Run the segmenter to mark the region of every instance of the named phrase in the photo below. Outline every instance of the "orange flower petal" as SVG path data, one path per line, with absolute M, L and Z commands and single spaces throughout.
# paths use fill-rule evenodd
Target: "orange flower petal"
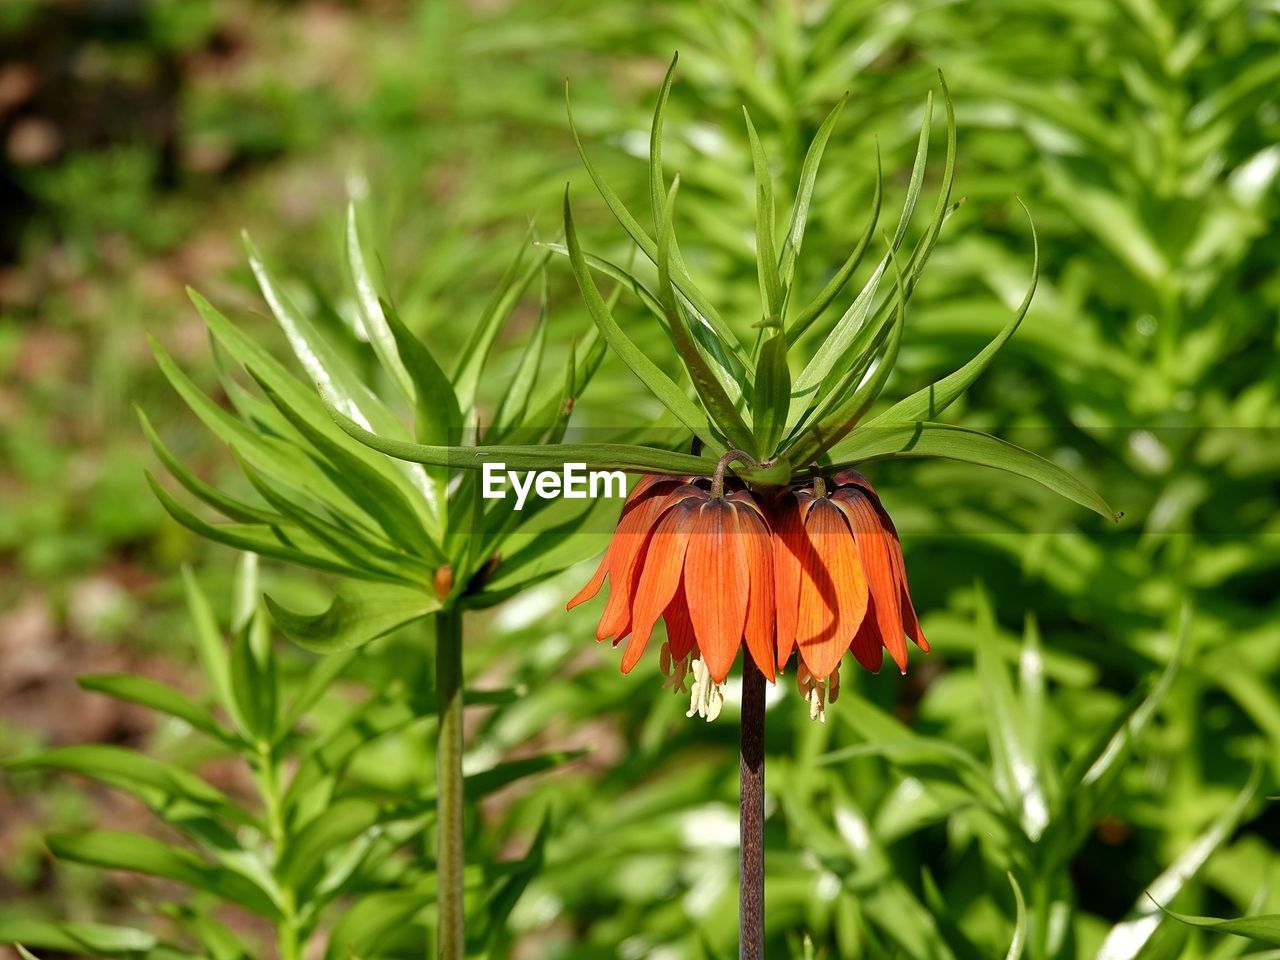
M 876 647 L 883 643 L 901 670 L 906 670 L 907 651 L 899 604 L 900 591 L 890 554 L 889 534 L 884 529 L 879 515 L 865 494 L 859 490 L 846 488 L 832 495 L 831 501 L 845 516 L 854 534 L 870 594 L 869 612 L 859 630 L 860 635 L 874 623 Z M 855 643 L 868 644 L 867 637 L 860 641 L 855 636 Z M 864 656 L 858 656 L 859 662 L 864 662 Z
M 751 504 L 740 504 L 734 494 L 728 497 L 735 507 L 738 534 L 742 542 L 749 579 L 748 602 L 744 634 L 747 649 L 764 676 L 771 682 L 775 680 L 775 624 L 774 579 L 770 533 L 763 519 Z
M 806 547 L 799 503 L 793 495 L 787 494 L 780 500 L 775 511 L 772 537 L 777 657 L 778 669 L 783 668 L 795 645 L 797 615 L 801 575 L 801 557 Z
M 642 558 L 651 536 L 653 527 L 671 504 L 666 495 L 651 495 L 623 514 L 614 535 L 610 550 L 610 595 L 597 629 L 597 640 L 627 633 L 631 625 L 631 610 Z
M 884 649 L 878 627 L 874 618 L 875 601 L 872 597 L 869 602 L 868 612 L 853 639 L 850 649 L 859 664 L 873 674 L 879 672 L 882 666 Z
M 644 558 L 643 568 L 638 580 L 632 612 L 633 633 L 628 643 L 621 665 L 622 673 L 629 673 L 643 653 L 654 626 L 673 598 L 681 581 L 688 542 L 697 508 L 686 502 L 669 509 L 656 526 Z
M 615 545 L 618 541 L 616 534 L 607 547 L 595 572 L 590 580 L 566 605 L 566 610 L 571 610 L 582 603 L 592 598 L 597 594 L 610 570 L 611 558 L 616 555 L 617 549 Z M 623 505 L 618 527 L 622 528 L 622 520 L 647 498 L 648 492 L 660 482 L 676 482 L 673 478 L 661 475 L 646 475 L 641 477 Z
M 802 570 L 797 618 L 797 640 L 804 663 L 816 679 L 824 679 L 834 670 L 842 656 L 849 648 L 866 612 L 868 597 L 867 584 L 852 533 L 842 513 L 826 499 L 816 499 L 805 517 L 806 548 L 800 561 Z
M 928 653 L 930 648 L 918 621 L 910 596 L 904 560 L 896 528 L 869 481 L 856 470 L 848 470 L 836 475 L 832 481 L 838 485 L 857 487 L 865 493 L 879 518 L 882 528 L 886 533 L 894 575 L 899 587 L 899 608 L 905 632 L 923 652 Z
M 737 537 L 732 507 L 723 499 L 713 499 L 703 504 L 695 521 L 686 559 L 685 585 L 690 615 L 699 647 L 711 677 L 717 683 L 723 683 L 735 658 L 743 636 L 748 601 L 749 579 L 741 539 Z
M 677 586 L 676 593 L 664 613 L 664 620 L 666 624 L 670 654 L 673 662 L 681 661 L 696 648 L 696 637 L 690 616 L 683 580 Z
M 905 562 L 896 529 L 884 508 L 878 506 L 877 511 L 883 528 L 886 532 L 886 541 L 899 591 L 899 609 L 905 632 L 924 654 L 930 652 L 930 646 L 919 624 L 910 595 L 905 566 Z

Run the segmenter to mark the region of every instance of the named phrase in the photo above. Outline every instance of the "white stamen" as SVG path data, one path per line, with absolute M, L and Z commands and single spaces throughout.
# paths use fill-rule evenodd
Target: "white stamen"
M 709 722 L 715 720 L 721 712 L 724 700 L 722 685 L 716 683 L 712 680 L 703 659 L 692 659 L 692 670 L 695 677 L 691 691 L 691 704 L 686 716 L 691 718 L 696 715 L 703 717 Z
M 815 678 L 802 662 L 797 668 L 797 687 L 801 696 L 808 701 L 810 710 L 810 719 L 825 723 L 825 709 L 827 702 L 834 703 L 839 693 L 839 681 L 838 666 L 832 673 L 830 677 L 822 679 Z

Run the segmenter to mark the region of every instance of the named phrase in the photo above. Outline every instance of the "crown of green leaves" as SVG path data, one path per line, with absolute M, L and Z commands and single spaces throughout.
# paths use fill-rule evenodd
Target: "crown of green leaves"
M 335 396 L 327 397 L 331 415 L 346 432 L 370 447 L 398 459 L 427 465 L 476 467 L 493 460 L 521 469 L 558 468 L 566 462 L 584 462 L 591 468 L 686 475 L 712 475 L 721 456 L 736 449 L 750 455 L 734 468 L 744 480 L 761 487 L 778 487 L 821 470 L 839 470 L 871 460 L 922 457 L 946 458 L 997 468 L 1039 482 L 1059 494 L 1114 520 L 1115 515 L 1102 497 L 1053 462 L 987 434 L 933 420 L 973 383 L 1017 330 L 1029 307 L 1038 276 L 1039 250 L 1032 225 L 1033 270 L 1026 294 L 1012 317 L 987 346 L 959 369 L 863 422 L 895 366 L 910 301 L 947 218 L 959 206 L 951 200 L 956 154 L 955 113 L 945 82 L 939 74 L 948 119 L 945 167 L 932 216 L 907 257 L 900 256 L 921 194 L 929 148 L 933 96 L 928 96 L 905 201 L 885 250 L 860 291 L 837 317 L 832 310 L 871 247 L 881 210 L 882 178 L 878 159 L 876 187 L 867 224 L 851 253 L 821 290 L 807 302 L 796 294 L 795 277 L 820 162 L 844 105 L 843 98 L 825 119 L 806 152 L 788 226 L 779 246 L 769 158 L 744 108 L 756 182 L 756 250 L 762 317 L 745 339 L 734 330 L 693 280 L 682 257 L 673 224 L 679 182 L 666 183 L 662 161 L 662 131 L 676 62 L 673 58 L 659 93 L 650 132 L 649 189 L 654 235 L 649 234 L 593 165 L 569 110 L 569 121 L 584 166 L 602 199 L 636 247 L 657 269 L 656 291 L 620 265 L 582 250 L 565 191 L 563 244 L 550 249 L 567 257 L 600 336 L 687 431 L 695 454 L 652 446 L 581 443 L 452 446 L 407 440 L 358 422 Z M 593 274 L 610 278 L 634 294 L 659 323 L 680 358 L 687 383 L 677 383 L 629 337 L 600 292 Z M 792 376 L 791 354 L 824 333 L 820 344 Z

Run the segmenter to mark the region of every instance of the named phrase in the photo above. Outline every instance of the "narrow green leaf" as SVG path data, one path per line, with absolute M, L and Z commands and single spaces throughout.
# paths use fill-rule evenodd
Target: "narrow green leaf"
M 295 414 L 294 426 L 304 424 L 307 429 L 301 432 L 308 439 L 317 435 L 325 437 L 330 445 L 342 442 L 341 436 L 334 434 L 319 394 L 327 390 L 322 379 L 308 387 L 254 340 L 237 327 L 198 294 L 189 290 L 189 294 L 210 331 L 226 351 L 260 384 L 266 384 Z M 348 453 L 365 459 L 363 470 L 381 473 L 387 482 L 395 485 L 420 518 L 419 525 L 432 523 L 434 519 L 428 507 L 431 491 L 429 481 L 420 468 L 391 463 L 369 455 L 358 447 L 352 447 Z M 251 462 L 270 475 L 285 479 L 296 485 L 316 471 L 316 466 L 299 450 L 288 444 L 275 443 L 286 451 L 284 457 L 293 463 L 293 470 L 280 471 L 271 463 L 259 462 L 252 448 L 266 440 L 240 424 L 236 440 L 222 435 L 223 441 L 237 446 Z M 391 436 L 408 439 L 408 434 L 400 422 L 376 401 L 384 415 L 371 419 L 361 410 L 354 410 L 352 401 L 334 397 L 334 402 L 351 412 L 368 427 Z M 317 485 L 314 493 L 321 502 L 342 501 L 351 495 L 344 490 L 335 496 L 331 490 L 344 488 L 331 482 Z M 369 504 L 356 497 L 352 504 L 358 509 L 367 511 Z M 333 472 L 327 472 L 325 480 L 334 481 Z M 184 394 L 184 399 L 194 407 L 193 398 Z M 384 424 L 378 428 L 373 421 Z
M 1027 934 L 1027 913 L 1025 901 L 1021 888 L 1011 871 L 1007 875 L 1014 895 L 1016 910 L 1015 928 L 1009 949 L 1006 955 L 1006 960 L 1021 960 L 1025 945 Z
M 357 650 L 352 650 L 325 656 L 309 666 L 302 687 L 297 693 L 281 718 L 280 732 L 287 736 L 294 727 L 320 699 L 333 683 L 342 676 L 358 655 Z
M 358 647 L 403 625 L 440 610 L 441 603 L 425 584 L 422 589 L 391 584 L 344 582 L 338 585 L 331 605 L 322 613 L 311 615 L 300 614 L 282 607 L 268 596 L 266 602 L 277 625 L 289 639 L 306 649 L 323 654 L 334 653 Z
M 1192 613 L 1190 603 L 1184 602 L 1180 611 L 1174 651 L 1166 667 L 1150 690 L 1137 690 L 1112 723 L 1098 732 L 1088 747 L 1072 758 L 1063 774 L 1060 801 L 1051 818 L 1050 835 L 1043 842 L 1060 860 L 1071 857 L 1092 826 L 1123 771 L 1127 768 L 1135 743 L 1142 737 L 1162 705 L 1179 673 L 1189 642 Z
M 711 431 L 702 412 L 650 357 L 634 344 L 614 319 L 592 278 L 579 245 L 566 191 L 564 209 L 566 243 L 573 271 L 589 311 L 608 344 L 630 369 L 672 414 L 711 449 L 722 449 L 722 445 Z
M 901 246 L 920 195 L 927 160 L 932 112 L 932 93 L 927 97 L 916 154 L 904 204 L 889 250 L 881 260 L 872 276 L 852 305 L 839 320 L 796 380 L 794 390 L 801 395 L 807 394 L 824 382 L 833 371 L 853 361 L 849 354 L 849 347 L 871 309 L 880 280 L 892 257 Z
M 350 277 L 355 290 L 359 317 L 365 334 L 380 362 L 407 402 L 414 403 L 416 399 L 413 381 L 401 359 L 396 339 L 383 312 L 380 299 L 367 266 L 359 236 L 355 203 L 348 204 L 345 238 L 345 249 Z
M 50 850 L 60 858 L 101 868 L 124 870 L 173 880 L 197 890 L 207 892 L 241 906 L 271 921 L 281 920 L 280 910 L 270 895 L 241 874 L 208 863 L 191 851 L 169 845 L 145 835 L 104 830 L 52 835 L 45 838 Z
M 328 806 L 324 815 L 313 820 L 291 839 L 276 867 L 277 874 L 285 885 L 295 889 L 303 887 L 328 857 L 365 831 L 375 827 L 385 815 L 381 805 L 365 798 L 350 797 L 341 799 Z
M 727 353 L 723 343 L 712 329 L 698 318 L 696 310 L 682 294 L 678 301 L 698 319 L 692 326 L 691 333 L 713 363 L 713 371 L 727 392 L 735 398 L 741 395 L 742 389 L 735 372 L 743 369 L 742 364 Z M 591 269 L 615 280 L 632 291 L 656 319 L 674 344 L 666 312 L 659 298 L 628 270 L 596 255 L 583 252 L 584 261 Z M 566 245 L 550 243 L 544 246 L 553 253 L 568 257 L 569 251 Z M 679 252 L 673 237 L 672 258 L 673 268 L 679 265 Z M 610 316 L 616 303 L 615 297 L 612 293 L 608 302 Z
M 780 256 L 779 271 L 784 300 L 790 300 L 797 259 L 803 243 L 814 187 L 824 151 L 837 122 L 848 100 L 848 93 L 845 93 L 823 121 L 809 147 L 802 163 L 796 199 Z
M 278 727 L 279 703 L 278 675 L 268 620 L 259 605 L 249 620 L 234 631 L 229 664 L 233 693 L 246 723 L 246 735 L 260 744 L 273 742 Z
M 1135 905 L 1129 916 L 1112 927 L 1099 950 L 1096 960 L 1135 960 L 1162 924 L 1165 917 L 1161 904 L 1171 902 L 1197 875 L 1208 860 L 1234 832 L 1257 791 L 1261 775 L 1261 766 L 1255 766 L 1247 784 L 1228 808 L 1159 875 Z
M 734 446 L 747 450 L 754 444 L 751 432 L 733 403 L 713 373 L 693 339 L 683 312 L 675 296 L 675 290 L 671 282 L 671 264 L 670 257 L 673 228 L 672 220 L 674 204 L 679 185 L 678 176 L 673 182 L 665 203 L 658 247 L 658 281 L 659 295 L 668 319 L 668 323 L 679 353 L 702 402 L 718 427 Z
M 314 818 L 323 816 L 330 804 L 334 790 L 357 752 L 367 748 L 381 737 L 402 729 L 434 711 L 433 691 L 426 690 L 414 703 L 385 693 L 359 704 L 345 705 L 345 713 L 335 718 L 333 727 L 320 736 L 301 760 L 298 770 L 286 789 L 282 806 L 294 829 L 301 829 Z M 474 704 L 476 698 L 469 693 L 467 699 Z
M 183 566 L 182 571 L 184 591 L 189 617 L 192 625 L 198 658 L 216 699 L 237 726 L 243 729 L 243 719 L 239 714 L 231 687 L 229 662 L 224 640 L 211 608 L 197 578 L 189 567 Z
M 276 437 L 259 433 L 218 405 L 194 384 L 153 338 L 151 344 L 157 364 L 174 389 L 202 423 L 222 442 L 234 447 L 251 463 L 268 475 L 286 478 L 322 502 L 341 504 L 345 508 L 359 510 L 359 506 L 353 502 L 299 449 Z M 301 395 L 318 406 L 322 416 L 325 409 L 313 392 L 302 391 Z
M 788 346 L 793 345 L 821 315 L 841 292 L 861 263 L 876 228 L 881 208 L 883 189 L 883 173 L 878 143 L 876 157 L 877 164 L 875 187 L 872 200 L 872 209 L 866 225 L 853 250 L 817 296 L 805 306 L 786 329 Z
M 464 779 L 465 792 L 468 798 L 476 800 L 497 792 L 515 782 L 556 768 L 586 755 L 586 749 L 585 750 L 554 751 L 497 764 L 489 769 L 469 774 Z
M 434 896 L 425 892 L 409 891 L 381 891 L 360 896 L 344 912 L 333 928 L 324 960 L 349 960 L 353 955 L 379 956 L 382 943 L 396 931 L 415 924 L 416 917 L 434 901 Z
M 583 252 L 583 260 L 591 269 L 614 280 L 634 293 L 640 301 L 662 325 L 666 330 L 666 315 L 659 298 L 628 270 L 606 259 L 594 254 Z M 547 243 L 546 248 L 555 254 L 569 258 L 569 250 L 565 244 Z
M 754 379 L 754 395 L 753 414 L 755 435 L 759 445 L 758 449 L 766 456 L 773 453 L 780 439 L 788 417 L 791 391 L 785 334 L 780 329 L 767 337 L 761 349 Z
M 415 409 L 416 437 L 421 442 L 457 442 L 461 435 L 462 417 L 452 384 L 428 348 L 403 322 L 393 304 L 387 300 L 381 300 L 384 316 L 413 385 L 416 401 Z
M 365 459 L 349 450 L 346 444 L 330 438 L 327 432 L 314 427 L 308 419 L 294 407 L 264 379 L 259 379 L 259 384 L 270 401 L 332 466 L 329 477 L 355 501 L 361 504 L 390 540 L 416 555 L 436 561 L 442 558 L 438 545 L 423 524 L 412 500 L 383 472 L 370 466 Z M 322 401 L 327 405 L 332 399 L 326 396 Z M 249 372 L 257 378 L 257 371 L 251 368 Z
M 277 283 L 266 266 L 260 253 L 246 233 L 243 238 L 251 267 L 262 293 L 298 360 L 318 390 L 329 396 L 352 417 L 368 424 L 370 428 L 394 435 L 404 429 L 382 402 L 361 380 L 345 361 L 319 333 Z
M 403 323 L 393 303 L 388 300 L 381 300 L 383 314 L 394 339 L 400 356 L 413 383 L 415 399 L 414 416 L 416 441 L 427 443 L 460 443 L 463 431 L 463 419 L 453 385 L 426 345 Z M 429 484 L 427 491 L 428 505 L 437 518 L 439 527 L 443 528 L 447 518 L 447 497 L 445 493 L 449 479 L 447 471 L 426 469 Z
M 569 126 L 580 158 L 598 192 L 620 224 L 645 256 L 657 265 L 657 244 L 643 229 L 592 163 L 574 121 L 567 82 L 565 94 Z M 693 283 L 687 274 L 677 266 L 674 272 L 673 282 L 680 294 L 686 298 L 716 336 L 726 347 L 738 365 L 737 370 L 745 369 L 747 362 L 740 343 L 712 305 Z
M 1210 917 L 1188 915 L 1170 910 L 1157 903 L 1164 914 L 1182 923 L 1220 933 L 1246 938 L 1255 942 L 1280 947 L 1280 914 L 1251 916 L 1234 919 L 1222 919 Z
M 171 475 L 194 496 L 233 520 L 241 522 L 270 524 L 279 522 L 283 519 L 270 511 L 239 500 L 224 493 L 199 478 L 171 453 L 161 440 L 141 408 L 135 405 L 135 411 L 145 435 L 153 450 Z
M 1028 838 L 1033 842 L 1038 841 L 1048 825 L 1049 813 L 1034 745 L 1028 738 L 1029 731 L 1025 716 L 1016 697 L 1008 671 L 1001 658 L 996 624 L 987 595 L 980 585 L 975 587 L 978 641 L 975 650 L 975 665 L 977 677 L 984 694 L 984 714 L 997 787 Z
M 765 327 L 781 324 L 783 305 L 783 286 L 780 280 L 775 235 L 775 212 L 772 189 L 772 177 L 769 162 L 746 107 L 743 110 L 750 146 L 756 183 L 756 255 Z
M 991 786 L 987 772 L 972 754 L 950 742 L 920 735 L 863 697 L 846 693 L 834 715 L 852 728 L 865 742 L 852 747 L 842 748 L 819 757 L 819 764 L 836 764 L 860 756 L 883 756 L 896 766 L 927 783 L 945 784 L 957 788 L 992 810 L 999 809 L 999 798 Z
M 938 77 L 942 90 L 947 119 L 947 142 L 943 176 L 935 206 L 925 236 L 913 254 L 909 272 L 908 291 L 912 291 L 936 243 L 942 227 L 951 209 L 950 200 L 954 179 L 957 148 L 957 131 L 954 107 L 943 73 L 939 68 Z M 907 226 L 908 217 L 900 221 L 894 247 L 898 246 Z M 925 133 L 929 124 L 929 111 L 926 110 Z M 919 184 L 915 188 L 918 197 Z
M 830 453 L 832 462 L 840 466 L 851 466 L 871 460 L 930 457 L 960 461 L 991 467 L 1038 482 L 1052 491 L 1113 521 L 1120 519 L 1103 498 L 1064 469 L 1033 453 L 983 433 L 952 425 L 923 422 L 860 427 Z
M 897 281 L 898 302 L 896 311 L 885 320 L 888 325 L 887 344 L 877 360 L 872 354 L 879 331 L 870 326 L 864 328 L 867 334 L 855 337 L 853 351 L 863 351 L 860 342 L 865 339 L 869 346 L 864 355 L 845 376 L 844 380 L 830 394 L 824 406 L 815 416 L 817 422 L 806 430 L 802 418 L 797 440 L 784 451 L 784 455 L 796 463 L 812 463 L 838 443 L 856 426 L 881 393 L 897 362 L 906 319 L 906 296 L 902 275 L 891 252 Z M 873 373 L 866 375 L 873 361 L 877 364 Z
M 530 224 L 512 260 L 481 315 L 457 362 L 452 379 L 459 409 L 468 410 L 474 406 L 480 378 L 498 334 L 531 282 L 545 266 L 548 254 L 540 253 L 528 267 L 521 268 L 534 236 L 534 227 Z
M 316 569 L 358 577 L 368 577 L 368 572 L 318 552 L 307 552 L 284 546 L 278 537 L 266 532 L 266 528 L 255 525 L 231 524 L 212 524 L 203 520 L 176 500 L 147 471 L 144 475 L 152 491 L 168 514 L 181 525 L 205 538 L 234 548 Z
M 527 854 L 517 865 L 514 873 L 495 886 L 486 899 L 484 913 L 487 919 L 484 941 L 490 948 L 490 955 L 501 955 L 493 948 L 505 938 L 508 919 L 524 892 L 541 871 L 544 864 L 546 843 L 550 833 L 550 813 L 544 815 Z
M 53 770 L 88 777 L 136 796 L 153 809 L 163 809 L 181 801 L 246 822 L 253 820 L 238 810 L 226 795 L 191 772 L 126 748 L 105 744 L 81 744 L 53 749 L 7 761 L 4 765 L 9 770 Z
M 588 470 L 620 470 L 628 472 L 708 476 L 715 470 L 716 459 L 635 445 L 600 443 L 458 447 L 438 447 L 391 440 L 372 434 L 337 410 L 330 409 L 336 423 L 357 440 L 392 457 L 428 464 L 480 471 L 486 463 L 504 463 L 507 469 L 525 470 L 558 469 L 569 463 L 583 463 Z
M 665 112 L 679 56 L 678 51 L 673 56 L 664 77 L 657 99 L 650 130 L 648 167 L 650 204 L 655 231 L 661 231 L 662 212 L 667 192 L 662 169 L 662 142 Z
M 225 925 L 203 910 L 186 904 L 167 904 L 161 906 L 161 912 L 170 917 L 193 937 L 208 955 L 201 960 L 254 960 L 253 955 Z
M 539 314 L 532 336 L 525 347 L 516 370 L 495 412 L 491 431 L 495 442 L 500 442 L 500 438 L 507 435 L 523 421 L 528 407 L 529 399 L 539 375 L 547 335 L 548 313 L 546 274 L 543 270 Z
M 806 412 L 811 410 L 826 398 L 837 393 L 836 389 L 824 389 L 829 377 L 843 375 L 862 360 L 868 347 L 879 335 L 880 327 L 867 322 L 885 270 L 891 257 L 887 253 L 854 301 L 837 322 L 832 332 L 819 346 L 793 383 L 793 396 L 803 399 L 805 403 L 793 406 L 789 428 L 794 428 Z
M 238 743 L 234 734 L 219 723 L 212 715 L 189 696 L 165 684 L 140 676 L 128 674 L 101 674 L 77 677 L 77 682 L 85 690 L 104 694 L 123 701 L 138 704 L 147 708 L 182 720 L 190 726 L 224 743 Z
M 159 942 L 153 934 L 132 928 L 80 922 L 53 922 L 15 916 L 0 918 L 0 943 L 16 944 L 20 941 L 38 948 L 76 955 L 135 957 L 155 949 Z
M 1027 292 L 1012 318 L 990 343 L 966 364 L 943 379 L 901 400 L 871 421 L 867 425 L 915 420 L 930 420 L 952 403 L 985 371 L 995 357 L 1017 330 L 1028 310 L 1038 282 L 1039 268 L 1039 249 L 1035 226 L 1025 205 L 1018 197 L 1019 204 L 1028 215 L 1031 226 L 1033 249 L 1032 277 Z
M 326 546 L 334 555 L 343 557 L 381 579 L 412 584 L 423 582 L 434 568 L 419 558 L 400 551 L 380 536 L 367 534 L 357 535 L 320 515 L 320 509 L 298 492 L 286 486 L 273 483 L 253 469 L 248 463 L 240 461 L 241 469 L 259 494 L 283 516 L 307 531 Z
M 925 866 L 921 871 L 921 877 L 924 903 L 938 928 L 938 954 L 952 960 L 988 960 L 963 931 L 957 921 L 954 910 L 938 887 L 932 872 Z

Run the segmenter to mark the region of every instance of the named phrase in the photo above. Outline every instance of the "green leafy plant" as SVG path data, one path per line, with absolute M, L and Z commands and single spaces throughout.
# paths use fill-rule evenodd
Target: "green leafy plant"
M 184 575 L 194 646 L 210 686 L 209 697 L 195 697 L 141 675 L 113 674 L 81 677 L 84 690 L 140 706 L 185 727 L 183 755 L 202 764 L 230 761 L 253 787 L 233 793 L 200 775 L 187 763 L 163 760 L 142 751 L 104 744 L 71 745 L 22 757 L 7 764 L 9 771 L 52 771 L 86 777 L 136 797 L 179 838 L 177 843 L 146 833 L 94 830 L 48 836 L 48 848 L 60 859 L 101 869 L 130 871 L 167 881 L 183 894 L 179 899 L 158 886 L 147 908 L 154 916 L 152 929 L 17 918 L 0 922 L 0 941 L 96 957 L 172 958 L 206 956 L 229 960 L 263 956 L 263 948 L 228 924 L 227 907 L 251 915 L 273 931 L 278 957 L 296 960 L 322 949 L 324 957 L 381 956 L 424 935 L 425 913 L 438 896 L 436 869 L 415 842 L 440 815 L 436 798 L 407 797 L 373 783 L 359 770 L 358 755 L 383 738 L 394 739 L 433 715 L 431 692 L 397 680 L 368 689 L 364 700 L 353 700 L 333 688 L 348 684 L 355 651 L 309 660 L 301 671 L 286 670 L 277 655 L 267 614 L 259 602 L 253 557 L 243 565 L 230 643 L 224 640 L 209 602 L 193 574 Z M 477 943 L 500 934 L 507 913 L 541 855 L 539 839 L 524 860 L 506 864 L 485 882 L 502 895 L 490 899 L 486 928 L 476 932 Z M 476 800 L 540 766 L 526 763 L 472 777 L 468 790 Z M 473 703 L 499 704 L 515 698 L 510 689 L 472 693 Z
M 465 948 L 464 857 L 462 611 L 490 606 L 579 559 L 572 540 L 598 504 L 590 501 L 516 513 L 481 499 L 478 476 L 444 463 L 433 469 L 394 463 L 356 443 L 335 427 L 316 393 L 195 292 L 191 297 L 213 336 L 221 361 L 220 382 L 235 412 L 227 412 L 197 387 L 157 343 L 155 357 L 172 385 L 211 431 L 232 448 L 257 499 L 253 502 L 215 488 L 195 476 L 168 450 L 141 412 L 142 426 L 163 464 L 186 491 L 234 522 L 211 525 L 181 503 L 152 478 L 151 487 L 171 516 L 200 535 L 242 550 L 343 576 L 331 606 L 321 614 L 301 615 L 266 597 L 271 615 L 284 634 L 308 650 L 329 655 L 353 649 L 400 627 L 430 616 L 435 628 L 437 714 L 439 955 L 459 958 Z M 354 206 L 348 216 L 347 257 L 359 325 L 401 401 L 414 413 L 412 434 L 317 330 L 249 243 L 250 258 L 259 286 L 301 365 L 328 401 L 372 428 L 430 443 L 459 443 L 468 434 L 487 442 L 511 437 L 555 443 L 566 431 L 574 400 L 599 365 L 605 346 L 594 336 L 586 338 L 549 389 L 537 390 L 548 317 L 544 282 L 538 325 L 490 423 L 480 424 L 475 400 L 494 341 L 526 289 L 542 272 L 546 255 L 526 264 L 528 242 L 522 245 L 448 375 L 430 349 L 407 328 L 390 301 L 378 296 L 359 242 Z M 261 390 L 254 394 L 233 375 L 238 368 Z

